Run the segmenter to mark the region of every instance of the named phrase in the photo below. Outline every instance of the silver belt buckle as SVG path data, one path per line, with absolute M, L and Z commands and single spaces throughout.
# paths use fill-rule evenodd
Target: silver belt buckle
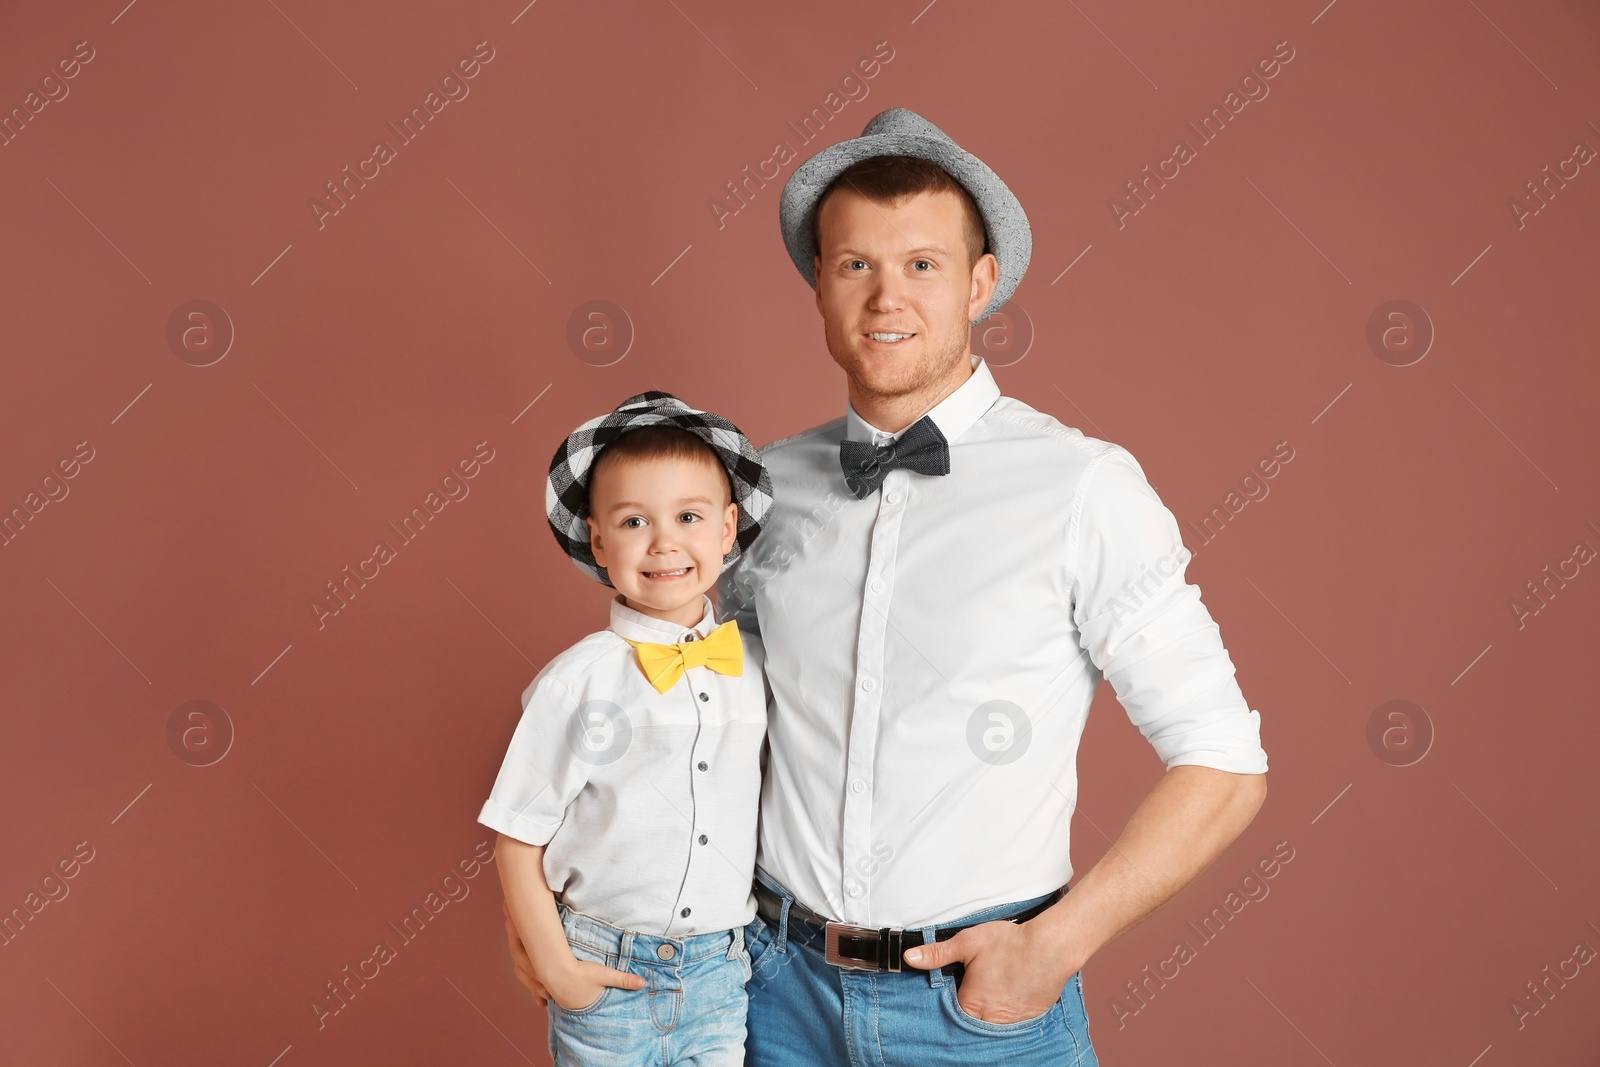
M 878 928 L 860 926 L 831 920 L 825 923 L 825 957 L 827 962 L 844 968 L 874 971 L 888 970 L 897 972 L 901 970 L 897 952 L 890 951 L 888 969 L 878 966 L 879 946 L 886 931 Z M 870 952 L 872 958 L 863 958 L 861 954 Z M 899 939 L 891 937 L 891 942 Z

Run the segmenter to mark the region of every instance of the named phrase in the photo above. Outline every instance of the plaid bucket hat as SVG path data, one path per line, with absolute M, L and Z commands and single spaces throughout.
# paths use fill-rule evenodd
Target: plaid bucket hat
M 754 446 L 732 422 L 713 413 L 694 409 L 670 393 L 651 389 L 628 398 L 614 411 L 583 423 L 563 441 L 551 461 L 546 489 L 547 519 L 558 543 L 581 571 L 614 589 L 605 568 L 597 564 L 590 546 L 587 497 L 590 473 L 602 449 L 629 431 L 652 425 L 672 426 L 691 432 L 712 447 L 727 472 L 739 513 L 735 543 L 722 562 L 724 571 L 758 538 L 773 503 L 772 481 Z

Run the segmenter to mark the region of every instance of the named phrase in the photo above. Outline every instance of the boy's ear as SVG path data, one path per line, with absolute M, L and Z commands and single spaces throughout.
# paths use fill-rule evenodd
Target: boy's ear
M 590 547 L 597 564 L 602 567 L 607 566 L 604 556 L 604 551 L 598 526 L 592 516 L 586 516 L 586 521 L 590 534 Z
M 736 539 L 738 530 L 738 507 L 736 503 L 730 503 L 725 510 L 722 549 L 724 555 L 730 552 Z

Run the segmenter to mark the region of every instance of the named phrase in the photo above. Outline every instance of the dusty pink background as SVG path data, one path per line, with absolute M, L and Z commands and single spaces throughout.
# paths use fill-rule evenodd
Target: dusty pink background
M 1005 392 L 1133 452 L 1184 526 L 1199 583 L 1264 724 L 1272 794 L 1246 835 L 1166 908 L 1090 961 L 1084 983 L 1102 1064 L 1566 1065 L 1598 1062 L 1600 917 L 1595 748 L 1600 528 L 1595 346 L 1600 164 L 1562 161 L 1600 148 L 1599 12 L 1583 3 L 1018 5 L 641 3 L 217 4 L 113 0 L 0 13 L 0 108 L 71 90 L 10 130 L 0 156 L 3 509 L 67 492 L 13 529 L 0 554 L 5 674 L 0 909 L 62 892 L 0 946 L 0 1060 L 12 1065 L 546 1063 L 544 1018 L 509 972 L 495 869 L 469 863 L 488 831 L 474 823 L 518 714 L 517 694 L 548 657 L 605 621 L 605 595 L 557 553 L 541 511 L 544 470 L 561 435 L 637 390 L 662 387 L 729 416 L 760 444 L 843 414 L 845 394 L 811 301 L 778 238 L 776 196 L 796 161 L 719 212 L 710 205 L 785 140 L 802 157 L 897 104 L 917 109 L 999 170 L 1034 222 L 1035 259 L 1000 331 L 979 339 Z M 1085 738 L 1073 861 L 1087 871 L 1161 769 L 1104 687 Z M 309 206 L 482 41 L 493 59 L 334 216 Z M 483 441 L 492 457 L 411 544 L 389 531 Z M 1191 930 L 1282 841 L 1294 856 L 1209 944 Z M 1210 144 L 1190 130 L 1280 44 L 1292 56 Z M 404 946 L 321 1030 L 312 1003 L 383 938 Z M 399 554 L 322 626 L 311 605 L 385 538 Z M 1111 203 L 1183 138 L 1196 156 L 1120 226 Z M 410 944 L 391 929 L 465 860 L 477 873 Z M 619 306 L 621 318 L 574 349 L 568 321 L 593 299 Z M 220 307 L 234 336 L 213 322 L 169 343 L 169 321 L 194 299 Z M 1368 342 L 1369 319 L 1394 299 L 1415 310 L 1385 345 Z M 1130 992 L 1182 939 L 1198 949 L 1172 980 Z M 808 147 L 788 127 L 835 92 L 836 115 Z M 1246 478 L 1283 441 L 1294 455 L 1268 482 Z M 875 49 L 888 56 L 869 81 L 843 82 Z M 43 81 L 86 40 L 73 79 Z M 216 706 L 183 738 L 184 704 Z M 1421 709 L 1390 723 L 1391 700 Z

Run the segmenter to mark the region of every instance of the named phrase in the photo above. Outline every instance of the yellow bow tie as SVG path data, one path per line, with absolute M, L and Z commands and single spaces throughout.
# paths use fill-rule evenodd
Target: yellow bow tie
M 668 644 L 628 641 L 636 650 L 638 661 L 646 677 L 658 692 L 665 693 L 675 685 L 688 667 L 704 666 L 718 673 L 733 676 L 742 675 L 743 646 L 736 622 L 731 620 L 718 626 L 704 639 Z

